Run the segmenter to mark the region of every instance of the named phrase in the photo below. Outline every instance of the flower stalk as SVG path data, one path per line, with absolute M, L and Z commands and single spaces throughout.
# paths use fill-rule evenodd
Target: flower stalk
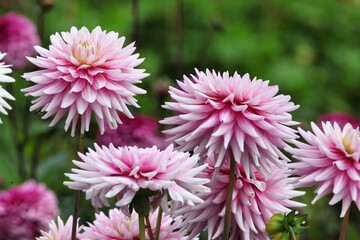
M 350 205 L 345 215 L 343 220 L 340 234 L 339 239 L 340 240 L 345 240 L 346 232 L 349 219 L 351 205 Z
M 159 240 L 160 231 L 162 218 L 163 212 L 162 208 L 161 207 L 160 205 L 158 212 L 156 227 L 155 234 L 155 240 Z
M 148 234 L 150 238 L 150 240 L 155 240 L 154 237 L 152 229 L 150 219 L 149 221 L 149 216 L 146 216 L 145 218 L 146 222 L 146 226 L 148 230 Z
M 235 169 L 236 163 L 233 154 L 231 154 L 230 167 L 229 180 L 227 197 L 226 202 L 226 208 L 225 212 L 224 223 L 223 240 L 228 240 L 230 227 L 231 210 L 232 198 L 234 186 L 235 174 Z
M 73 215 L 72 232 L 71 236 L 71 240 L 75 240 L 76 234 L 77 223 L 78 215 L 79 202 L 80 194 L 80 190 L 76 190 L 75 195 L 74 208 Z M 84 153 L 84 142 L 85 138 L 84 134 L 80 134 L 79 143 L 79 145 L 78 152 L 83 153 Z
M 138 214 L 139 227 L 140 239 L 141 240 L 145 240 L 145 228 L 144 219 L 144 215 L 140 214 Z

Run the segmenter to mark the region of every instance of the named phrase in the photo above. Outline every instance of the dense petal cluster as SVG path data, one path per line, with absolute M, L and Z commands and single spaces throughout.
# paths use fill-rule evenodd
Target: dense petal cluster
M 137 191 L 141 189 L 147 189 L 164 193 L 168 192 L 170 197 L 174 201 L 192 205 L 203 201 L 194 194 L 210 190 L 203 185 L 210 180 L 196 177 L 207 165 L 197 166 L 198 158 L 197 154 L 191 157 L 189 153 L 179 152 L 173 150 L 173 146 L 169 145 L 165 150 L 161 151 L 155 147 L 142 149 L 137 147 L 123 147 L 115 148 L 112 144 L 108 147 L 104 146 L 101 148 L 95 143 L 95 151 L 90 149 L 86 155 L 79 153 L 80 161 L 72 161 L 80 169 L 71 169 L 75 173 L 70 174 L 66 174 L 73 182 L 63 183 L 73 189 L 86 191 L 86 199 L 91 199 L 94 206 L 99 207 L 103 204 L 108 205 L 108 198 L 117 196 L 118 200 L 116 206 L 121 207 L 126 212 L 127 206 L 133 199 Z M 167 194 L 162 194 L 163 205 L 167 205 Z
M 13 240 L 33 240 L 40 235 L 40 230 L 48 229 L 49 222 L 58 214 L 57 199 L 54 193 L 48 189 L 42 184 L 37 184 L 34 180 L 29 180 L 23 184 L 9 189 L 0 193 L 0 239 Z
M 73 217 L 71 215 L 66 222 L 65 225 L 59 216 L 57 220 L 58 222 L 57 226 L 55 222 L 55 221 L 52 220 L 49 224 L 49 230 L 48 232 L 42 231 L 41 232 L 42 235 L 39 237 L 35 239 L 38 240 L 71 240 L 72 228 Z M 81 229 L 82 227 L 81 226 L 77 228 L 77 232 L 76 236 L 78 237 L 78 233 Z
M 126 146 L 136 146 L 140 148 L 144 148 L 149 147 L 156 146 L 161 150 L 166 148 L 169 144 L 165 142 L 165 137 L 160 135 L 158 130 L 159 126 L 158 120 L 145 115 L 134 115 L 134 119 L 124 118 L 123 123 L 116 129 L 110 129 L 109 126 L 105 125 L 105 133 L 102 135 L 98 133 L 96 138 L 96 142 L 101 146 L 104 145 L 108 146 L 111 142 L 115 147 Z
M 138 219 L 138 214 L 134 212 L 129 217 L 123 214 L 120 210 L 116 209 L 110 209 L 108 218 L 102 211 L 100 214 L 96 214 L 96 219 L 93 223 L 89 223 L 89 227 L 84 227 L 84 231 L 79 237 L 80 240 L 112 240 L 116 239 L 127 240 L 140 239 Z M 171 240 L 187 239 L 184 236 L 184 231 L 174 231 L 180 225 L 181 221 L 179 217 L 173 219 L 169 216 L 163 214 L 160 231 L 159 240 Z M 157 219 L 157 212 L 156 212 L 149 215 L 149 218 L 153 234 L 155 234 L 155 230 Z M 150 239 L 148 231 L 148 228 L 146 228 L 146 239 Z
M 280 212 L 282 213 L 291 211 L 288 207 L 301 207 L 306 205 L 294 201 L 289 199 L 305 194 L 303 192 L 294 190 L 292 184 L 289 184 L 287 169 L 282 168 L 272 165 L 272 173 L 266 181 L 259 173 L 255 171 L 257 180 L 246 178 L 243 167 L 238 164 L 236 170 L 238 174 L 235 179 L 231 211 L 231 223 L 230 227 L 231 235 L 229 239 L 235 240 L 239 239 L 248 240 L 263 239 L 268 239 L 265 229 L 266 224 L 273 214 Z M 183 215 L 184 221 L 181 228 L 191 233 L 190 238 L 198 234 L 206 228 L 208 231 L 208 239 L 220 239 L 224 226 L 224 219 L 229 178 L 229 166 L 225 161 L 220 170 L 214 177 L 215 169 L 215 160 L 212 158 L 206 160 L 210 165 L 200 176 L 213 180 L 207 186 L 211 189 L 211 193 L 203 193 L 198 195 L 205 201 L 191 208 L 186 206 L 178 209 L 175 215 Z
M 296 124 L 288 112 L 298 109 L 290 100 L 290 96 L 279 95 L 275 96 L 278 91 L 278 86 L 268 86 L 269 82 L 256 79 L 251 80 L 247 73 L 242 77 L 236 73 L 230 77 L 228 72 L 221 74 L 207 70 L 206 73 L 196 70 L 196 76 L 193 75 L 189 78 L 185 76 L 183 81 L 178 81 L 178 88 L 170 87 L 170 92 L 173 102 L 167 102 L 164 108 L 174 110 L 178 115 L 164 119 L 161 123 L 178 126 L 164 132 L 174 136 L 169 140 L 178 143 L 182 151 L 194 150 L 204 158 L 215 154 L 217 158 L 215 166 L 219 167 L 231 152 L 234 154 L 235 160 L 243 165 L 247 178 L 254 177 L 253 167 L 264 176 L 263 169 L 269 173 L 271 163 L 281 165 L 279 158 L 287 159 L 279 149 L 288 146 L 284 141 L 291 141 L 297 138 L 296 131 L 287 126 Z
M 342 210 L 340 216 L 344 217 L 345 213 L 353 200 L 360 211 L 360 143 L 360 135 L 359 128 L 354 129 L 349 122 L 341 129 L 337 123 L 331 124 L 330 122 L 322 123 L 323 132 L 317 125 L 312 123 L 312 132 L 299 129 L 301 136 L 305 139 L 307 143 L 299 142 L 295 145 L 299 148 L 292 148 L 286 149 L 300 162 L 292 163 L 289 166 L 294 169 L 292 173 L 300 176 L 299 181 L 296 185 L 300 187 L 308 187 L 319 184 L 318 188 L 314 191 L 318 194 L 311 203 L 315 203 L 317 200 L 330 193 L 334 194 L 329 203 L 331 206 L 342 200 Z
M 66 131 L 72 123 L 72 135 L 74 135 L 79 116 L 81 121 L 81 133 L 88 132 L 92 113 L 93 111 L 101 132 L 104 132 L 105 121 L 114 130 L 121 121 L 118 115 L 117 111 L 123 112 L 128 117 L 133 117 L 127 107 L 129 104 L 138 107 L 137 100 L 133 97 L 137 94 L 143 94 L 147 91 L 133 85 L 148 75 L 142 69 L 134 69 L 145 59 L 139 59 L 139 54 L 132 54 L 135 50 L 134 43 L 123 48 L 125 37 L 118 38 L 118 33 L 102 31 L 100 27 L 96 27 L 91 33 L 84 27 L 79 30 L 72 26 L 70 32 L 57 33 L 50 37 L 51 44 L 48 50 L 36 45 L 35 50 L 41 55 L 36 58 L 28 58 L 33 64 L 44 69 L 22 75 L 26 80 L 34 82 L 34 86 L 21 90 L 32 96 L 37 97 L 30 110 L 41 109 L 47 113 L 43 116 L 44 120 L 56 113 L 50 126 L 56 124 L 64 114 L 68 113 L 65 124 Z
M 8 63 L 13 65 L 13 68 L 23 68 L 27 63 L 26 56 L 35 56 L 34 46 L 39 45 L 40 41 L 37 32 L 36 28 L 30 20 L 23 16 L 19 15 L 15 13 L 8 13 L 0 18 L 0 51 L 8 53 L 4 60 Z
M 353 116 L 343 113 L 338 112 L 334 112 L 334 113 L 325 114 L 320 116 L 317 122 L 317 124 L 322 130 L 322 122 L 331 122 L 332 124 L 335 122 L 340 126 L 338 127 L 342 128 L 348 123 L 350 123 L 351 124 L 353 128 L 360 127 L 360 123 L 358 119 Z
M 7 113 L 5 109 L 11 109 L 11 107 L 5 100 L 5 98 L 11 100 L 15 100 L 15 98 L 10 94 L 0 85 L 0 112 L 6 115 L 7 115 Z M 12 72 L 11 68 L 3 62 L 0 62 L 0 82 L 4 82 L 7 83 L 12 82 L 16 82 L 14 81 L 16 80 L 11 77 L 6 75 Z M 6 54 L 7 53 L 1 53 L 0 51 L 0 61 L 3 59 Z M 0 125 L 2 122 L 0 117 L 0 119 Z

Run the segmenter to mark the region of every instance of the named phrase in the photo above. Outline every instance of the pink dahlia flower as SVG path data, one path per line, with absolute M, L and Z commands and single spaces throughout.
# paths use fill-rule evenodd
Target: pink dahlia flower
M 48 229 L 48 223 L 58 214 L 57 199 L 54 193 L 48 189 L 42 184 L 37 184 L 34 180 L 29 180 L 23 184 L 9 189 L 0 193 L 0 239 L 7 240 L 33 240 L 40 235 L 40 230 Z
M 8 13 L 0 18 L 0 51 L 8 53 L 4 60 L 8 63 L 13 65 L 13 68 L 21 68 L 25 67 L 27 63 L 26 56 L 35 56 L 34 46 L 40 44 L 39 36 L 38 36 L 36 28 L 30 20 L 23 16 L 13 13 Z
M 6 115 L 7 115 L 6 109 L 10 109 L 11 111 L 11 107 L 5 100 L 5 98 L 11 100 L 15 100 L 15 98 L 10 94 L 0 85 L 0 112 Z M 14 80 L 12 77 L 5 75 L 12 72 L 11 68 L 3 62 L 0 62 L 0 82 L 4 82 L 7 83 L 11 82 L 15 82 L 15 78 Z M 0 51 L 0 60 L 2 60 L 6 54 L 7 53 L 1 53 Z M 2 122 L 0 117 L 0 119 L 0 125 Z
M 138 59 L 139 54 L 132 55 L 135 49 L 134 43 L 123 48 L 125 37 L 118 38 L 118 33 L 102 31 L 100 27 L 96 27 L 91 33 L 84 27 L 79 30 L 72 26 L 71 31 L 50 36 L 51 44 L 48 50 L 36 45 L 35 50 L 41 55 L 36 58 L 28 58 L 34 65 L 45 69 L 38 71 L 23 74 L 23 78 L 36 84 L 22 90 L 31 96 L 38 97 L 30 109 L 32 111 L 39 108 L 46 112 L 42 119 L 46 119 L 52 115 L 56 114 L 50 126 L 56 124 L 64 114 L 68 113 L 65 124 L 65 131 L 72 123 L 72 137 L 75 133 L 76 126 L 79 116 L 81 121 L 81 133 L 88 132 L 92 113 L 93 111 L 102 134 L 104 131 L 104 121 L 114 130 L 121 121 L 116 111 L 122 112 L 129 118 L 133 117 L 126 105 L 130 104 L 139 107 L 134 96 L 138 94 L 144 94 L 146 91 L 133 85 L 148 75 L 142 69 L 134 69 L 145 59 Z
M 290 200 L 291 198 L 303 195 L 304 192 L 293 190 L 293 186 L 289 183 L 287 169 L 281 168 L 274 165 L 271 166 L 272 173 L 266 181 L 256 170 L 255 173 L 257 180 L 245 178 L 244 168 L 238 164 L 236 170 L 238 174 L 235 179 L 234 190 L 232 199 L 231 218 L 231 223 L 230 228 L 231 234 L 230 239 L 234 240 L 241 239 L 245 240 L 262 239 L 268 239 L 265 229 L 267 221 L 276 213 L 290 212 L 289 207 L 302 207 L 306 205 Z M 214 177 L 215 169 L 215 162 L 214 157 L 206 160 L 209 164 L 208 168 L 202 172 L 200 176 L 213 180 L 207 186 L 211 189 L 211 193 L 202 193 L 198 195 L 204 202 L 191 207 L 184 206 L 176 211 L 175 214 L 183 215 L 184 221 L 181 228 L 191 233 L 189 239 L 207 228 L 208 232 L 208 239 L 220 239 L 224 226 L 224 219 L 229 178 L 229 167 L 227 161 L 222 165 L 220 170 Z
M 344 216 L 352 201 L 354 201 L 360 210 L 360 152 L 360 135 L 359 128 L 354 129 L 349 122 L 341 129 L 337 123 L 331 124 L 330 122 L 322 123 L 323 131 L 321 131 L 317 125 L 313 123 L 311 124 L 313 133 L 304 131 L 299 129 L 300 134 L 308 143 L 296 143 L 298 149 L 294 148 L 286 149 L 300 162 L 292 163 L 289 166 L 294 169 L 292 173 L 300 176 L 299 181 L 295 186 L 302 187 L 307 187 L 319 184 L 318 188 L 315 191 L 317 195 L 312 202 L 313 205 L 317 200 L 330 193 L 334 194 L 329 203 L 331 206 L 342 200 L 342 209 L 340 217 Z
M 255 79 L 251 80 L 248 74 L 242 77 L 236 73 L 231 77 L 227 72 L 222 75 L 208 70 L 204 73 L 195 69 L 197 75 L 190 78 L 184 76 L 184 81 L 178 81 L 179 89 L 170 87 L 170 94 L 175 102 L 167 102 L 164 108 L 176 111 L 177 116 L 169 117 L 160 122 L 164 124 L 179 125 L 163 132 L 174 136 L 168 141 L 176 141 L 182 151 L 194 150 L 203 157 L 215 154 L 217 160 L 214 167 L 220 167 L 225 159 L 231 159 L 227 156 L 232 153 L 237 163 L 242 163 L 247 177 L 255 177 L 253 167 L 264 176 L 263 168 L 269 173 L 271 164 L 282 165 L 279 158 L 287 159 L 279 149 L 288 146 L 284 141 L 291 141 L 297 138 L 296 130 L 289 128 L 288 125 L 294 125 L 298 123 L 293 121 L 289 112 L 299 108 L 290 101 L 290 96 L 279 95 L 275 96 L 278 91 L 278 86 L 268 86 L 269 82 Z
M 127 240 L 140 239 L 138 219 L 138 216 L 135 212 L 129 217 L 125 215 L 117 209 L 110 209 L 108 218 L 102 211 L 100 214 L 96 214 L 96 219 L 93 224 L 89 223 L 89 227 L 84 227 L 84 231 L 79 237 L 80 240 L 109 240 L 118 239 Z M 159 239 L 162 240 L 173 239 L 171 240 L 186 239 L 183 231 L 173 231 L 180 225 L 181 221 L 179 217 L 174 219 L 167 215 L 163 215 L 160 231 Z M 153 234 L 155 234 L 155 230 L 157 219 L 157 212 L 149 215 L 149 218 Z M 147 227 L 146 229 L 146 239 L 150 239 Z
M 167 195 L 163 193 L 168 192 L 172 200 L 190 205 L 202 202 L 202 200 L 194 194 L 210 190 L 202 184 L 208 183 L 208 179 L 196 177 L 207 165 L 197 166 L 198 159 L 197 155 L 192 156 L 188 153 L 173 151 L 173 146 L 169 145 L 165 150 L 161 151 L 154 146 L 152 148 L 124 147 L 115 148 L 111 143 L 109 147 L 103 146 L 101 148 L 95 143 L 95 151 L 89 149 L 89 153 L 85 155 L 79 153 L 80 161 L 72 161 L 80 169 L 72 169 L 73 174 L 64 174 L 74 181 L 63 183 L 72 189 L 81 190 L 86 191 L 86 198 L 92 200 L 92 204 L 96 207 L 101 207 L 102 203 L 108 206 L 108 202 L 107 198 L 117 196 L 118 200 L 116 206 L 121 207 L 124 212 L 127 212 L 127 206 L 133 199 L 137 191 L 141 189 L 147 189 L 162 192 L 162 205 L 164 210 L 166 210 L 167 202 Z
M 98 133 L 96 138 L 96 142 L 101 146 L 104 145 L 108 146 L 111 142 L 115 147 L 124 146 L 136 146 L 140 148 L 144 148 L 149 147 L 156 146 L 160 149 L 165 149 L 169 144 L 165 143 L 165 138 L 159 134 L 158 127 L 159 127 L 158 120 L 144 115 L 135 115 L 134 119 L 124 118 L 123 123 L 115 130 L 110 129 L 109 126 L 105 125 L 105 133 L 102 135 Z
M 322 115 L 320 116 L 317 122 L 317 124 L 321 129 L 322 127 L 322 122 L 326 122 L 328 121 L 332 123 L 332 124 L 336 121 L 340 128 L 342 128 L 348 123 L 350 123 L 351 124 L 353 128 L 355 128 L 360 126 L 360 122 L 354 117 L 345 113 L 335 112 L 336 113 L 331 113 Z
M 57 220 L 58 222 L 58 227 L 55 222 L 55 221 L 52 220 L 49 224 L 49 230 L 48 232 L 42 231 L 41 232 L 42 235 L 39 237 L 35 239 L 38 240 L 71 240 L 72 228 L 73 217 L 71 215 L 66 222 L 65 225 L 59 216 Z M 81 225 L 77 230 L 77 239 L 79 235 L 78 231 L 79 232 L 82 228 L 82 226 Z

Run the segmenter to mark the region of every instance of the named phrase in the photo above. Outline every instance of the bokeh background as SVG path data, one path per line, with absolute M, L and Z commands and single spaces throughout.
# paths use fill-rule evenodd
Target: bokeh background
M 137 96 L 141 109 L 131 109 L 132 111 L 158 118 L 162 118 L 170 113 L 160 107 L 168 97 L 167 91 L 168 85 L 176 85 L 175 79 L 182 79 L 182 74 L 188 75 L 194 73 L 194 68 L 201 70 L 208 68 L 218 71 L 229 71 L 231 75 L 236 71 L 241 75 L 248 73 L 253 77 L 269 80 L 271 85 L 279 85 L 280 93 L 290 95 L 293 102 L 300 105 L 299 109 L 293 113 L 293 118 L 306 128 L 321 115 L 330 112 L 344 112 L 358 118 L 360 114 L 359 106 L 360 98 L 360 0 L 305 0 L 299 1 L 277 0 L 233 1 L 211 0 L 132 0 L 46 0 L 42 1 L 28 0 L 0 0 L 0 16 L 12 11 L 28 17 L 38 26 L 44 48 L 49 46 L 49 35 L 56 32 L 69 31 L 71 26 L 93 28 L 100 25 L 103 30 L 118 32 L 120 36 L 126 36 L 126 45 L 136 40 L 137 53 L 146 58 L 140 68 L 145 68 L 150 75 L 140 86 L 148 91 L 147 95 Z M 35 178 L 56 192 L 60 202 L 61 214 L 65 219 L 72 213 L 73 197 L 74 193 L 61 183 L 67 178 L 63 174 L 70 171 L 77 147 L 78 137 L 71 138 L 69 133 L 64 132 L 62 122 L 51 128 L 47 127 L 50 122 L 41 120 L 41 114 L 28 113 L 28 104 L 19 90 L 29 85 L 20 75 L 33 67 L 29 66 L 26 70 L 14 71 L 13 76 L 17 80 L 11 90 L 16 99 L 9 117 L 1 116 L 4 122 L 0 127 L 0 173 L 2 180 L 1 188 L 6 189 L 29 178 Z M 310 205 L 299 211 L 309 214 L 308 223 L 311 228 L 301 235 L 301 239 L 337 239 L 341 227 L 340 204 L 328 206 L 329 196 L 325 197 L 314 205 L 310 204 L 314 189 L 308 189 L 308 193 L 300 200 Z M 353 204 L 348 231 L 348 239 L 360 239 L 360 213 Z M 82 196 L 80 214 L 82 223 L 93 218 L 93 212 L 88 201 Z M 86 136 L 86 147 L 92 147 L 97 131 L 95 121 L 91 126 L 91 131 Z M 48 5 L 46 10 L 40 6 L 44 3 Z

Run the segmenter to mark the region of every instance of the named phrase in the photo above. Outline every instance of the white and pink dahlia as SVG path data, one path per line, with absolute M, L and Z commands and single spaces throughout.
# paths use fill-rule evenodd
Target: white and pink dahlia
M 23 90 L 29 96 L 37 97 L 30 109 L 32 111 L 40 108 L 46 112 L 44 119 L 56 114 L 50 126 L 56 124 L 64 114 L 68 113 L 65 124 L 66 131 L 72 123 L 72 135 L 74 135 L 79 116 L 81 121 L 81 134 L 88 130 L 93 111 L 102 134 L 104 130 L 105 121 L 114 130 L 121 121 L 118 115 L 117 111 L 123 112 L 129 118 L 133 117 L 127 107 L 129 104 L 138 107 L 137 100 L 133 97 L 137 94 L 143 94 L 147 91 L 133 85 L 148 75 L 141 69 L 134 69 L 145 59 L 139 59 L 139 54 L 133 54 L 135 48 L 133 43 L 123 48 L 125 37 L 118 38 L 118 33 L 102 31 L 100 27 L 96 27 L 91 33 L 84 27 L 79 30 L 72 26 L 70 32 L 57 33 L 50 37 L 51 43 L 48 50 L 38 46 L 34 47 L 40 55 L 36 58 L 28 58 L 33 64 L 44 69 L 22 75 L 27 80 L 36 84 Z
M 287 169 L 271 165 L 272 174 L 266 180 L 255 170 L 257 180 L 245 178 L 244 168 L 240 164 L 236 164 L 236 170 L 238 174 L 235 178 L 231 209 L 230 226 L 231 235 L 229 239 L 234 240 L 241 239 L 245 240 L 268 239 L 265 229 L 267 221 L 276 213 L 282 213 L 291 211 L 290 207 L 302 207 L 306 205 L 289 199 L 305 194 L 304 193 L 293 189 L 293 185 L 289 183 Z M 207 169 L 202 172 L 201 176 L 212 180 L 207 186 L 211 189 L 211 193 L 202 193 L 198 195 L 205 201 L 192 207 L 185 206 L 176 210 L 175 215 L 183 215 L 184 221 L 182 224 L 182 229 L 190 233 L 190 239 L 206 229 L 208 230 L 208 239 L 220 239 L 224 228 L 224 219 L 229 178 L 229 166 L 227 162 L 222 165 L 220 170 L 214 177 L 215 171 L 215 158 L 210 158 L 205 161 L 210 165 Z
M 360 211 L 360 135 L 359 128 L 354 129 L 349 122 L 341 129 L 336 122 L 332 125 L 330 122 L 322 123 L 322 124 L 323 131 L 314 123 L 311 124 L 313 133 L 299 129 L 301 136 L 305 139 L 307 143 L 296 142 L 297 148 L 291 148 L 287 149 L 299 162 L 289 164 L 293 169 L 292 173 L 300 176 L 299 180 L 296 186 L 301 187 L 308 187 L 319 184 L 318 188 L 315 191 L 317 195 L 312 202 L 313 205 L 317 200 L 330 193 L 334 194 L 329 204 L 332 205 L 342 201 L 342 209 L 340 217 L 344 216 L 352 201 L 354 201 Z
M 127 240 L 140 239 L 138 219 L 138 214 L 134 212 L 130 217 L 123 214 L 120 210 L 116 209 L 110 209 L 108 218 L 102 211 L 100 214 L 96 214 L 96 219 L 93 223 L 89 223 L 89 227 L 84 227 L 84 231 L 79 237 L 80 240 L 111 240 L 116 239 Z M 184 231 L 178 231 L 176 230 L 181 223 L 180 217 L 173 219 L 169 216 L 163 214 L 160 230 L 159 240 L 173 240 L 186 239 Z M 153 235 L 155 235 L 155 231 L 157 219 L 157 212 L 156 212 L 149 215 L 149 219 Z M 150 239 L 148 229 L 147 227 L 145 231 L 146 239 Z
M 103 146 L 100 148 L 96 143 L 94 152 L 91 148 L 86 155 L 78 153 L 82 161 L 72 161 L 79 168 L 71 170 L 75 173 L 69 174 L 64 174 L 74 181 L 63 183 L 70 188 L 86 192 L 86 198 L 92 200 L 92 204 L 96 207 L 101 207 L 103 203 L 108 206 L 108 198 L 116 196 L 118 200 L 116 206 L 121 207 L 124 212 L 127 212 L 128 205 L 133 199 L 136 193 L 141 189 L 148 189 L 154 191 L 158 191 L 161 196 L 163 209 L 165 210 L 167 205 L 167 192 L 172 200 L 184 204 L 192 205 L 203 201 L 195 195 L 200 192 L 206 192 L 210 190 L 204 186 L 209 180 L 197 176 L 207 165 L 197 166 L 199 158 L 197 155 L 192 156 L 188 153 L 174 151 L 172 144 L 162 151 L 158 150 L 156 146 L 151 148 L 125 147 L 121 147 L 115 148 L 111 143 L 109 147 Z
M 11 100 L 15 100 L 15 98 L 9 93 L 0 85 L 0 112 L 6 115 L 7 115 L 6 109 L 7 109 L 11 110 L 11 106 L 5 101 L 5 98 Z M 12 72 L 10 65 L 5 65 L 5 63 L 4 62 L 0 62 L 0 82 L 4 82 L 7 83 L 11 82 L 15 82 L 15 79 L 11 77 L 6 75 Z M 2 60 L 6 54 L 7 53 L 1 53 L 0 51 L 0 60 Z M 2 122 L 0 117 L 0 119 L 0 125 Z
M 38 240 L 71 240 L 72 228 L 73 218 L 71 215 L 66 222 L 64 225 L 64 223 L 59 216 L 57 220 L 59 224 L 57 224 L 52 220 L 49 224 L 49 230 L 48 232 L 42 231 L 41 232 L 42 235 L 39 237 L 35 239 Z M 77 228 L 77 232 L 76 235 L 78 238 L 79 233 L 77 233 L 81 230 L 82 226 L 81 226 Z
M 182 151 L 194 150 L 204 158 L 215 154 L 217 160 L 214 167 L 220 167 L 225 159 L 230 159 L 228 155 L 233 154 L 236 161 L 242 164 L 247 177 L 255 177 L 253 167 L 265 177 L 263 170 L 270 172 L 271 164 L 282 165 L 281 159 L 287 159 L 279 149 L 288 146 L 284 141 L 291 141 L 297 138 L 296 131 L 288 126 L 298 124 L 292 120 L 290 112 L 298 108 L 290 101 L 290 96 L 279 95 L 275 96 L 278 91 L 278 86 L 268 86 L 269 82 L 258 79 L 251 80 L 247 73 L 242 77 L 236 73 L 230 77 L 228 71 L 222 74 L 208 71 L 202 72 L 195 69 L 196 75 L 189 78 L 185 76 L 183 81 L 178 81 L 178 88 L 170 87 L 170 95 L 174 101 L 165 103 L 164 108 L 175 111 L 178 115 L 164 119 L 160 123 L 178 126 L 164 132 L 174 136 L 168 141 L 175 141 Z

